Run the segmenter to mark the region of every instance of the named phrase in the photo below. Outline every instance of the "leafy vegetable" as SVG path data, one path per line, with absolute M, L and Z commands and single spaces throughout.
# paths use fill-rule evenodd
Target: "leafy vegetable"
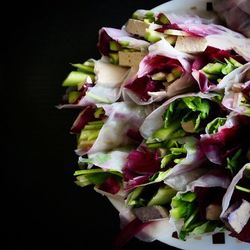
M 217 219 L 210 220 L 202 217 L 201 212 L 201 208 L 199 205 L 200 200 L 199 199 L 195 192 L 189 192 L 183 193 L 178 193 L 172 200 L 170 214 L 174 220 L 178 220 L 182 219 L 183 221 L 179 234 L 179 239 L 185 240 L 187 236 L 194 236 L 201 235 L 205 233 L 212 232 L 218 227 L 222 227 L 222 223 Z
M 217 117 L 217 118 L 214 119 L 214 120 L 207 124 L 206 128 L 205 129 L 206 133 L 209 134 L 214 134 L 218 132 L 219 128 L 223 126 L 225 124 L 226 120 L 226 118 Z
M 184 136 L 191 133 L 193 134 L 204 130 L 204 126 L 202 125 L 202 121 L 208 119 L 210 112 L 210 100 L 200 98 L 200 97 L 193 96 L 191 97 L 185 97 L 181 99 L 178 99 L 169 104 L 163 116 L 163 122 L 164 120 L 163 128 L 156 130 L 150 138 L 146 142 L 149 147 L 164 147 L 170 140 L 175 140 Z M 187 123 L 191 122 L 191 126 L 189 123 L 189 128 L 187 128 Z
M 120 184 L 122 180 L 122 176 L 119 172 L 110 170 L 105 170 L 98 168 L 97 169 L 93 169 L 79 170 L 75 171 L 74 176 L 76 176 L 76 180 L 75 183 L 80 186 L 83 187 L 90 185 L 96 185 L 100 188 L 106 184 L 112 181 L 113 185 L 111 185 L 113 189 L 113 186 L 120 186 Z M 120 188 L 119 188 L 114 189 L 118 192 Z

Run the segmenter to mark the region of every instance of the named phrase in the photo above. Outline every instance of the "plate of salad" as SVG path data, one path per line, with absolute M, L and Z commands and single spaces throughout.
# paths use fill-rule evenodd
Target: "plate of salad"
M 80 187 L 91 186 L 99 193 L 107 197 L 120 214 L 121 232 L 114 241 L 113 249 L 119 249 L 133 237 L 149 242 L 156 240 L 181 249 L 217 249 L 230 250 L 235 249 L 246 250 L 250 248 L 250 84 L 250 39 L 241 33 L 232 30 L 223 23 L 213 8 L 221 9 L 218 1 L 193 0 L 187 1 L 173 0 L 151 10 L 137 9 L 121 28 L 104 27 L 100 29 L 97 47 L 100 53 L 100 59 L 91 58 L 79 63 L 73 64 L 74 69 L 64 80 L 65 93 L 59 108 L 76 108 L 80 112 L 69 131 L 77 137 L 76 153 L 79 157 L 78 164 L 80 168 L 74 172 L 75 182 Z

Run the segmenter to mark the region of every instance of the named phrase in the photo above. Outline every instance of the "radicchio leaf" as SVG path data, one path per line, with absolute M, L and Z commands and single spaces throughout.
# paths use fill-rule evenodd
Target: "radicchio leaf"
M 242 241 L 249 242 L 250 244 L 250 194 L 244 192 L 239 195 L 236 191 L 236 185 L 242 180 L 246 170 L 250 168 L 250 163 L 247 163 L 242 167 L 232 180 L 223 198 L 222 205 L 222 211 L 220 216 L 225 223 L 230 226 L 229 228 L 232 232 L 230 235 L 237 238 Z M 245 207 L 243 210 L 241 207 L 241 211 L 237 213 L 237 209 L 243 205 L 244 203 Z M 231 227 L 233 224 L 233 228 Z
M 151 242 L 155 240 L 160 238 L 165 239 L 166 237 L 171 239 L 172 237 L 172 233 L 174 230 L 173 225 L 169 224 L 169 220 L 168 218 L 157 221 L 154 221 L 146 223 L 145 227 L 139 228 L 141 229 L 137 231 L 137 226 L 133 226 L 130 229 L 124 236 L 127 239 L 127 234 L 131 235 L 132 237 L 135 236 L 141 240 L 148 242 Z M 111 196 L 108 197 L 111 202 L 120 213 L 121 228 L 125 228 L 129 223 L 130 222 L 134 223 L 133 221 L 135 220 L 135 216 L 132 212 L 125 204 L 124 200 L 118 199 L 116 198 L 118 197 L 110 197 Z M 121 239 L 122 235 L 119 234 L 118 239 L 118 243 L 116 238 L 115 241 L 120 246 Z M 139 221 L 141 226 L 141 222 L 137 219 L 136 225 L 137 225 Z M 125 243 L 127 240 L 126 240 L 122 242 Z
M 205 51 L 196 58 L 192 66 L 192 71 L 193 69 L 192 76 L 194 77 L 198 84 L 201 92 L 205 93 L 211 91 L 219 91 L 223 88 L 224 84 L 218 84 L 217 80 L 215 79 L 209 80 L 209 76 L 204 72 L 202 70 L 203 67 L 209 63 L 221 62 L 225 62 L 225 59 L 228 60 L 232 58 L 236 60 L 240 63 L 246 63 L 246 62 L 243 57 L 242 57 L 234 52 L 236 51 L 230 50 L 224 50 L 213 47 L 207 47 Z M 218 76 L 218 78 L 221 77 L 221 82 L 226 82 L 230 74 L 234 74 L 235 68 L 232 72 L 225 76 L 223 75 Z M 215 75 L 216 76 L 217 72 Z
M 206 37 L 212 35 L 222 35 L 220 36 L 226 35 L 231 37 L 240 38 L 244 38 L 244 36 L 239 33 L 233 31 L 223 26 L 216 24 L 205 24 L 195 23 L 189 24 L 191 23 L 186 24 L 184 23 L 178 25 L 180 29 L 189 33 L 193 35 L 204 37 Z
M 145 146 L 141 146 L 139 149 L 131 151 L 128 156 L 126 164 L 124 168 L 123 167 L 124 180 L 127 182 L 126 189 L 130 189 L 140 185 L 143 184 L 148 181 L 150 177 L 160 169 L 161 161 L 161 160 L 157 152 L 151 151 Z
M 121 102 L 117 102 L 110 105 L 98 105 L 98 107 L 102 107 L 105 111 L 105 115 L 108 117 L 101 129 L 99 133 L 97 138 L 91 148 L 87 151 L 79 149 L 75 151 L 79 155 L 83 155 L 88 153 L 90 154 L 98 152 L 106 151 L 111 150 L 117 147 L 129 145 L 136 142 L 127 136 L 127 131 L 131 129 L 138 130 L 145 118 L 151 111 L 151 106 L 144 107 L 135 105 L 130 103 Z
M 95 108 L 92 106 L 88 106 L 82 111 L 81 111 L 77 118 L 70 129 L 71 133 L 75 133 L 78 134 L 80 133 L 82 128 L 89 122 L 95 120 L 94 114 L 95 112 Z
M 189 91 L 192 89 L 195 89 L 194 81 L 190 75 L 191 69 L 191 62 L 193 57 L 189 55 L 176 50 L 169 43 L 164 40 L 162 40 L 154 44 L 149 47 L 149 54 L 140 62 L 138 73 L 132 79 L 128 81 L 125 85 L 124 93 L 130 97 L 133 101 L 140 105 L 145 105 L 156 101 L 160 101 L 165 98 L 169 98 L 178 94 Z M 166 87 L 163 85 L 163 81 L 156 81 L 151 78 L 153 74 L 160 72 L 171 72 L 171 70 L 178 68 L 182 72 L 179 79 L 179 77 Z
M 231 50 L 233 49 L 246 60 L 250 61 L 250 53 L 249 51 L 250 41 L 241 34 L 223 26 L 216 24 L 200 24 L 193 23 L 191 24 L 179 24 L 178 27 L 182 30 L 191 34 L 191 35 L 204 37 L 206 39 L 207 45 L 208 46 L 223 50 Z
M 137 218 L 136 218 L 131 221 L 127 223 L 127 225 L 123 228 L 115 239 L 113 243 L 113 248 L 114 250 L 118 250 L 120 249 L 130 240 L 137 234 L 145 227 L 149 225 L 149 224 L 153 222 L 144 222 L 144 223 Z
M 123 30 L 112 28 L 103 27 L 99 32 L 99 36 L 98 47 L 101 54 L 105 56 L 109 56 L 110 51 L 109 47 L 111 41 L 114 41 L 122 43 L 127 43 L 126 48 L 129 48 L 134 49 L 139 51 L 146 50 L 149 45 L 149 43 L 143 40 L 138 39 L 134 38 L 128 33 L 124 30 Z
M 107 178 L 102 184 L 98 186 L 98 189 L 103 190 L 105 192 L 107 192 L 113 194 L 113 195 L 118 193 L 120 190 L 121 186 L 119 182 L 113 177 L 111 176 Z
M 247 168 L 250 168 L 250 163 L 246 163 L 238 172 L 237 175 L 235 175 L 230 184 L 223 198 L 223 203 L 222 201 L 223 209 L 221 215 L 222 218 L 225 213 L 225 211 L 229 208 L 231 199 L 232 199 L 233 194 L 235 190 L 235 187 L 240 180 L 242 179 Z M 248 195 L 249 197 L 249 194 Z
M 214 187 L 220 187 L 224 189 L 227 189 L 231 181 L 230 178 L 225 170 L 219 169 L 217 169 L 213 168 L 215 169 L 211 169 L 204 175 L 203 175 L 197 179 L 187 185 L 187 190 L 190 191 L 194 192 L 196 187 L 207 187 L 205 188 Z
M 249 133 L 250 118 L 239 115 L 231 114 L 227 119 L 227 120 L 223 126 L 219 127 L 218 132 L 214 134 L 201 134 L 201 146 L 203 151 L 208 159 L 215 164 L 222 165 L 225 161 L 227 157 L 234 153 L 240 148 L 249 146 L 249 141 L 250 131 Z
M 96 61 L 94 71 L 95 71 L 96 79 L 95 85 L 87 90 L 84 96 L 80 100 L 78 104 L 80 106 L 92 105 L 99 103 L 113 103 L 120 98 L 122 89 L 122 85 L 124 81 L 128 75 L 130 69 L 116 65 L 111 64 L 107 62 L 103 59 Z
M 238 113 L 250 116 L 250 93 L 249 95 L 250 89 L 250 78 L 249 74 L 250 70 L 250 63 L 248 63 L 236 69 L 225 77 L 219 84 L 218 87 L 220 88 L 224 88 L 225 90 L 225 94 L 223 99 L 222 102 L 223 105 L 230 110 L 234 111 Z
M 199 144 L 199 140 L 193 137 L 187 137 L 183 139 L 184 143 L 184 147 L 186 148 L 187 152 L 186 158 L 182 160 L 179 164 L 175 165 L 170 171 L 168 175 L 164 181 L 164 183 L 179 191 L 182 190 L 182 191 L 186 189 L 187 184 L 198 178 L 206 172 L 207 172 L 207 169 L 201 167 L 204 163 L 206 159 L 205 160 L 205 156 L 202 151 Z
M 128 155 L 129 155 L 129 149 L 125 148 L 117 148 L 117 149 L 107 152 L 99 152 L 91 154 L 88 154 L 88 160 L 93 164 L 104 169 L 108 169 L 115 170 L 121 172 L 126 163 Z

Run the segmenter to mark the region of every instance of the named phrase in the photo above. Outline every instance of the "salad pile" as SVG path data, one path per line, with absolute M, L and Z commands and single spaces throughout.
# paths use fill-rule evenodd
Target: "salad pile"
M 181 240 L 216 232 L 229 231 L 231 236 L 241 241 L 250 243 L 250 41 L 241 34 L 206 19 L 193 15 L 178 15 L 173 13 L 138 10 L 132 15 L 121 29 L 104 27 L 99 32 L 98 48 L 101 55 L 100 59 L 89 59 L 81 63 L 73 64 L 74 69 L 67 77 L 62 84 L 66 89 L 60 108 L 77 108 L 81 111 L 69 131 L 77 136 L 76 153 L 79 157 L 79 170 L 75 171 L 75 183 L 82 187 L 92 185 L 96 191 L 122 203 L 124 207 L 121 217 L 121 234 L 115 243 L 119 247 L 132 237 L 137 235 L 143 228 L 155 225 L 161 221 L 168 221 L 177 233 L 177 237 Z

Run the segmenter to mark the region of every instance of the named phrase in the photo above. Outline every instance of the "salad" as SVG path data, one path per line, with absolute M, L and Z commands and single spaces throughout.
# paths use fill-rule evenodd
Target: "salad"
M 205 237 L 223 232 L 231 239 L 242 243 L 243 249 L 250 248 L 250 92 L 250 41 L 245 36 L 220 24 L 216 15 L 208 9 L 209 17 L 188 12 L 173 12 L 171 3 L 168 10 L 136 10 L 121 29 L 106 27 L 100 29 L 97 47 L 100 53 L 100 59 L 89 58 L 81 63 L 72 64 L 73 70 L 65 79 L 62 85 L 66 89 L 59 108 L 77 108 L 80 112 L 69 131 L 77 137 L 76 153 L 79 157 L 78 168 L 74 174 L 76 184 L 81 187 L 92 186 L 98 192 L 107 197 L 120 212 L 121 232 L 114 241 L 114 248 L 119 249 L 134 236 L 145 241 L 159 240 L 186 249 L 185 243 L 198 237 Z M 171 243 L 171 237 L 180 243 Z

